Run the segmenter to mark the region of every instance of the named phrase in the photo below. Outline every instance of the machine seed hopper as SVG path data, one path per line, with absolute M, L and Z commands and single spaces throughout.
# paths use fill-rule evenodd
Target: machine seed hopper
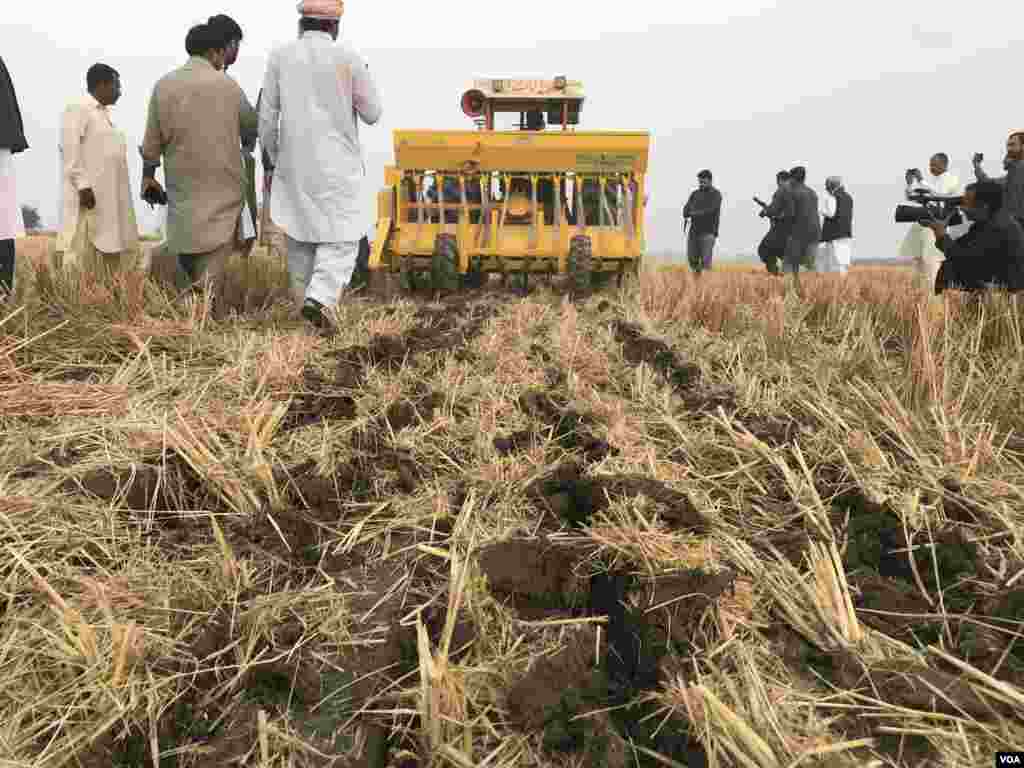
M 558 76 L 552 80 L 477 79 L 461 96 L 462 111 L 475 122 L 475 131 L 398 130 L 394 132 L 394 164 L 385 168 L 384 188 L 379 192 L 376 232 L 368 264 L 372 276 L 400 273 L 403 287 L 412 287 L 428 276 L 435 289 L 481 286 L 487 274 L 543 274 L 567 274 L 574 289 L 583 290 L 610 277 L 638 272 L 643 257 L 645 184 L 650 138 L 647 132 L 578 131 L 584 99 L 582 83 Z M 512 115 L 518 120 L 504 130 L 495 128 L 498 117 Z

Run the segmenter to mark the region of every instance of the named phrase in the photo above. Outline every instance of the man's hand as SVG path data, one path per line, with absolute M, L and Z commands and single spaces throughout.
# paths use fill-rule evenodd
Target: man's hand
M 153 205 L 153 200 L 165 198 L 165 192 L 159 182 L 152 178 L 143 178 L 141 192 L 142 199 Z
M 979 167 L 982 163 L 984 159 L 984 155 L 981 153 L 976 153 L 973 155 L 972 162 L 975 168 Z
M 947 233 L 947 223 L 936 219 L 932 219 L 921 223 L 922 225 L 932 230 L 937 241 L 942 239 Z
M 92 189 L 90 188 L 79 190 L 79 201 L 81 207 L 87 210 L 91 210 L 95 208 L 96 204 L 96 200 Z

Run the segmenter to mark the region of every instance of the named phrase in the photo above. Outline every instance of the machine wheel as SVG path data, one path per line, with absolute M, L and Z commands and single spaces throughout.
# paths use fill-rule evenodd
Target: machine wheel
M 586 295 L 592 288 L 592 244 L 589 237 L 582 235 L 572 237 L 567 262 L 567 270 L 569 277 L 569 286 L 573 294 L 580 295 Z
M 481 258 L 477 257 L 471 261 L 468 271 L 463 279 L 463 285 L 468 289 L 475 290 L 483 286 L 487 276 L 482 270 Z
M 593 272 L 592 277 L 592 284 L 595 290 L 600 290 L 608 286 L 612 280 L 618 273 L 603 271 L 600 272 Z
M 457 289 L 459 285 L 458 258 L 458 248 L 456 236 L 451 234 L 439 234 L 436 238 L 431 263 L 431 272 L 432 286 L 435 291 L 452 291 Z

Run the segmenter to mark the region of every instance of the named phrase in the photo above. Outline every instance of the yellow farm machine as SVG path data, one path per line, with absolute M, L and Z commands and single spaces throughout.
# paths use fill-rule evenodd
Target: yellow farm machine
M 434 288 L 444 290 L 481 286 L 489 274 L 521 274 L 524 285 L 529 275 L 567 275 L 574 290 L 585 290 L 612 277 L 638 273 L 644 253 L 645 182 L 650 138 L 647 132 L 577 131 L 584 100 L 582 83 L 558 76 L 552 80 L 476 79 L 461 97 L 462 112 L 475 123 L 474 131 L 402 130 L 394 131 L 394 164 L 385 168 L 384 188 L 379 192 L 376 232 L 368 264 L 371 276 L 400 275 L 403 287 L 414 287 L 427 277 Z M 517 115 L 519 120 L 506 130 L 495 129 L 498 115 Z

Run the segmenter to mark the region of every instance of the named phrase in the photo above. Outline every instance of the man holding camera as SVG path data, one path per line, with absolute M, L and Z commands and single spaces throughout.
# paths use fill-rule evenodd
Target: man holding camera
M 935 241 L 925 224 L 913 223 L 910 227 L 900 247 L 899 257 L 909 261 L 914 265 L 915 281 L 920 289 L 929 292 L 933 290 L 942 259 L 942 253 L 936 246 Z M 934 153 L 929 162 L 929 179 L 925 181 L 919 169 L 910 169 L 905 173 L 906 189 L 906 198 L 913 201 L 915 194 L 954 196 L 962 194 L 961 183 L 957 175 L 949 171 L 949 158 L 945 152 Z M 953 237 L 962 234 L 962 230 L 954 229 L 959 223 L 955 217 L 951 222 L 946 222 Z
M 934 288 L 936 295 L 949 288 L 975 292 L 997 287 L 1012 291 L 1024 289 L 1024 230 L 1004 205 L 1004 187 L 993 180 L 969 184 L 966 189 L 961 208 L 965 217 L 972 222 L 967 234 L 955 239 L 947 233 L 947 221 L 932 218 L 920 222 L 934 233 L 936 246 L 945 256 L 937 277 Z
M 1024 132 L 1018 131 L 1009 136 L 1006 146 L 1006 155 L 1004 159 L 1004 168 L 1006 175 L 994 179 L 989 177 L 982 168 L 984 156 L 979 153 L 974 155 L 973 162 L 975 174 L 978 181 L 992 181 L 1004 187 L 1004 206 L 1010 215 L 1024 226 Z

